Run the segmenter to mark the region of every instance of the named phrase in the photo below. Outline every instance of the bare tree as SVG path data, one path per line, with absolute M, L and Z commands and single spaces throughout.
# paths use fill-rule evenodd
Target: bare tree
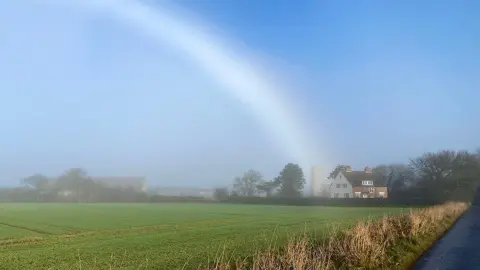
M 264 181 L 257 185 L 257 190 L 266 194 L 267 198 L 268 197 L 272 196 L 273 191 L 279 186 L 279 182 L 277 181 L 271 180 L 273 181 Z
M 344 171 L 348 168 L 352 168 L 348 165 L 341 164 L 337 165 L 333 171 L 329 174 L 328 178 L 332 179 L 336 177 L 339 172 Z
M 242 196 L 254 196 L 257 192 L 257 187 L 259 182 L 260 184 L 263 180 L 263 177 L 260 172 L 259 172 L 252 169 L 246 172 L 245 172 L 243 176 L 241 177 L 237 177 L 235 178 L 233 188 L 235 193 Z
M 419 183 L 433 196 L 444 199 L 449 198 L 454 193 L 459 193 L 463 194 L 470 193 L 472 189 L 478 183 L 479 167 L 480 167 L 476 155 L 466 151 L 458 151 L 444 150 L 434 153 L 430 152 L 410 161 L 410 166 L 414 171 L 423 180 Z
M 411 167 L 405 164 L 397 163 L 398 164 L 379 165 L 372 169 L 373 172 L 382 175 L 386 181 L 389 192 L 409 186 L 413 184 L 415 180 L 414 172 Z

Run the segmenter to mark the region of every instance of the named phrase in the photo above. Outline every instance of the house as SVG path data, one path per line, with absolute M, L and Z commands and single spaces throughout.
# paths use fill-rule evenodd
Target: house
M 118 188 L 122 189 L 131 188 L 136 191 L 139 192 L 146 192 L 147 190 L 147 184 L 145 178 L 146 177 L 134 177 L 119 176 L 115 177 L 91 177 L 90 179 L 97 183 L 101 184 L 106 187 L 109 188 Z
M 83 179 L 88 179 L 107 188 L 112 188 L 125 189 L 129 188 L 134 190 L 137 192 L 146 192 L 147 188 L 147 183 L 145 177 L 140 177 L 118 176 L 112 177 L 89 177 Z M 71 186 L 70 187 L 71 183 L 64 185 L 56 186 L 57 182 L 57 179 L 49 179 L 47 186 L 47 190 L 57 189 L 56 193 L 60 196 L 67 197 L 73 196 L 75 192 Z
M 330 186 L 330 197 L 335 198 L 387 198 L 388 195 L 386 179 L 381 174 L 373 173 L 371 168 L 367 167 L 362 171 L 352 171 L 351 167 L 347 166 L 345 170 L 339 172 L 333 180 Z

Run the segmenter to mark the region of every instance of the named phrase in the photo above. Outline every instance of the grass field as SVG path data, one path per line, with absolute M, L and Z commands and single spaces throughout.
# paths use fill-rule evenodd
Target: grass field
M 211 204 L 0 204 L 0 269 L 109 269 L 146 269 L 189 269 L 204 265 L 218 257 L 229 258 L 236 258 L 253 254 L 257 250 L 283 245 L 291 236 L 307 231 L 322 235 L 331 223 L 346 227 L 352 225 L 360 219 L 370 217 L 379 217 L 385 214 L 398 214 L 405 210 L 400 208 L 366 208 L 271 206 Z

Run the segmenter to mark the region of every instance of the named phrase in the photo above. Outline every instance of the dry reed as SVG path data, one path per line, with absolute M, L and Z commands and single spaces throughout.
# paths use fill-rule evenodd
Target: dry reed
M 459 217 L 468 209 L 469 205 L 465 203 L 456 203 L 452 202 L 423 209 L 413 210 L 398 216 L 385 216 L 381 219 L 361 221 L 351 228 L 345 231 L 334 230 L 324 239 L 319 241 L 305 235 L 293 240 L 282 250 L 270 250 L 259 253 L 248 259 L 244 259 L 233 263 L 219 264 L 214 265 L 209 269 L 218 270 L 251 269 L 258 270 L 288 269 L 303 270 L 364 269 L 391 269 L 405 267 L 405 262 L 401 262 L 406 258 L 400 254 L 395 257 L 395 252 L 403 252 L 398 247 L 407 242 L 417 246 L 427 241 L 429 246 L 437 237 L 445 232 L 453 223 Z

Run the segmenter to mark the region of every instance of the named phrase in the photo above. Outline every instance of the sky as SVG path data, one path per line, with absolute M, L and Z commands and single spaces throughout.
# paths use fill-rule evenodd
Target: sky
M 114 16 L 105 8 L 86 7 L 72 1 L 0 1 L 0 186 L 18 185 L 21 179 L 36 172 L 55 177 L 71 167 L 83 167 L 91 175 L 146 175 L 150 185 L 202 187 L 226 186 L 248 169 L 257 169 L 268 179 L 274 178 L 287 162 L 300 163 L 294 152 L 305 151 L 311 163 L 324 166 L 327 173 L 336 163 L 349 164 L 358 169 L 384 163 L 405 162 L 423 152 L 449 148 L 471 150 L 479 146 L 480 131 L 479 120 L 480 46 L 480 4 L 476 1 L 293 1 L 280 0 L 210 1 L 141 1 L 159 18 L 170 14 L 180 22 L 190 25 L 192 41 L 200 41 L 204 32 L 221 52 L 229 52 L 218 65 L 199 60 L 189 53 L 194 45 L 168 43 L 132 25 L 131 20 Z M 242 101 L 243 88 L 250 88 L 264 95 L 250 94 L 252 103 Z M 163 27 L 175 36 L 177 22 L 172 22 L 172 27 Z M 228 74 L 245 74 L 237 80 L 228 79 Z M 303 168 L 306 176 L 310 178 L 310 168 Z M 220 68 L 214 75 L 208 67 Z

